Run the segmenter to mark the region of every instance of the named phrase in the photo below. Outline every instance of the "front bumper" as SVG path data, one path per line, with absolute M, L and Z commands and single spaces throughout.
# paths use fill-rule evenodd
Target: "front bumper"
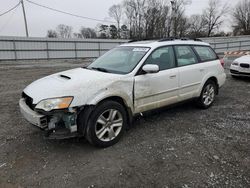
M 248 72 L 244 72 L 232 69 L 230 69 L 231 76 L 232 75 L 237 76 L 241 76 L 250 77 L 250 71 Z
M 53 113 L 50 115 L 45 115 L 38 113 L 30 108 L 27 104 L 26 105 L 25 99 L 21 98 L 19 102 L 20 109 L 21 113 L 28 122 L 44 130 L 45 132 L 45 137 L 49 139 L 62 139 L 75 137 L 80 136 L 82 136 L 78 134 L 77 122 L 76 120 L 77 116 L 75 111 L 75 113 L 71 112 L 72 113 L 66 112 L 57 112 Z
M 36 126 L 42 129 L 44 129 L 48 126 L 47 117 L 44 115 L 42 115 L 36 112 L 31 109 L 30 108 L 25 102 L 25 99 L 20 99 L 19 104 L 21 114 L 22 114 L 27 121 Z

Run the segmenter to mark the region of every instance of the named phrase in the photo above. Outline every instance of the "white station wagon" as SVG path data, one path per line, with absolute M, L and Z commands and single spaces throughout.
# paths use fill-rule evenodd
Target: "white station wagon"
M 224 84 L 226 77 L 223 67 L 217 55 L 208 44 L 197 40 L 177 39 L 168 38 L 157 41 L 144 41 L 130 42 L 122 45 L 111 50 L 96 60 L 86 68 L 78 68 L 54 74 L 35 81 L 25 88 L 19 103 L 22 114 L 29 122 L 44 130 L 48 138 L 65 138 L 77 136 L 85 136 L 89 142 L 96 146 L 103 147 L 108 147 L 118 142 L 125 130 L 131 123 L 134 115 L 190 99 L 194 99 L 199 106 L 206 109 L 212 105 L 218 92 L 220 87 Z

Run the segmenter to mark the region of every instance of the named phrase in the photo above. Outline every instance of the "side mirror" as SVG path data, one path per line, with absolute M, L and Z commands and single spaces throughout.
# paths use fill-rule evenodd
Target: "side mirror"
M 159 66 L 154 64 L 146 64 L 148 65 L 144 65 L 142 68 L 143 72 L 144 70 L 145 72 L 150 74 L 151 73 L 158 73 L 159 71 Z

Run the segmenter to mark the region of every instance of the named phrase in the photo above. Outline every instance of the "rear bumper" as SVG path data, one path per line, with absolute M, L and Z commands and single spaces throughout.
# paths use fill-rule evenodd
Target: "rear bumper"
M 218 84 L 219 88 L 223 86 L 226 80 L 226 74 L 224 73 L 220 75 L 216 78 L 218 79 Z
M 28 122 L 38 127 L 43 129 L 47 127 L 48 125 L 47 121 L 47 117 L 44 115 L 38 113 L 34 111 L 26 104 L 24 99 L 20 99 L 19 103 L 20 111 L 21 113 Z

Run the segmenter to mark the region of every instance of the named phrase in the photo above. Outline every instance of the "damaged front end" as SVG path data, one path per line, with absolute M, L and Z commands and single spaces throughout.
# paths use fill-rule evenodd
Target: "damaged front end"
M 78 134 L 77 121 L 77 112 L 73 110 L 70 111 L 60 112 L 56 112 L 50 115 L 48 115 L 46 116 L 48 121 L 47 128 L 46 126 L 44 130 L 46 131 L 45 137 L 51 139 L 62 139 L 80 136 L 79 132 Z
M 77 109 L 75 108 L 70 108 L 59 110 L 55 110 L 48 112 L 42 111 L 44 110 L 39 110 L 35 109 L 35 107 L 32 103 L 32 98 L 24 94 L 23 95 L 19 102 L 20 110 L 23 116 L 24 116 L 27 121 L 45 131 L 45 137 L 49 139 L 62 139 L 81 136 L 79 129 L 78 131 L 77 120 Z

